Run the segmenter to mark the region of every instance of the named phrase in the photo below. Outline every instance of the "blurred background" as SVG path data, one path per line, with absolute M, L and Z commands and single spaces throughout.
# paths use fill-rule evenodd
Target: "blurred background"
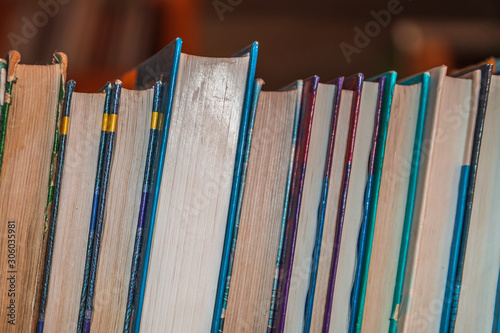
M 265 90 L 277 89 L 296 79 L 318 74 L 324 83 L 338 76 L 362 72 L 369 77 L 390 69 L 397 70 L 399 78 L 442 64 L 455 68 L 479 62 L 490 56 L 500 56 L 500 0 L 455 1 L 427 0 L 339 0 L 332 1 L 301 0 L 42 0 L 0 0 L 2 17 L 0 21 L 1 51 L 5 55 L 11 48 L 21 51 L 23 63 L 49 63 L 55 50 L 65 52 L 69 58 L 68 77 L 77 81 L 77 90 L 95 92 L 107 81 L 113 80 L 158 51 L 176 37 L 183 38 L 183 51 L 191 54 L 211 56 L 229 56 L 256 40 L 260 42 L 257 75 L 266 81 Z

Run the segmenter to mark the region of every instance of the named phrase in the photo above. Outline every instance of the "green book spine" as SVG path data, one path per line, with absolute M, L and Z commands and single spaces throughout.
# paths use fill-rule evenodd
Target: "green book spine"
M 3 154 L 7 124 L 7 120 L 9 107 L 10 103 L 10 96 L 12 89 L 13 82 L 7 82 L 6 77 L 7 67 L 7 63 L 4 59 L 0 59 L 0 76 L 1 84 L 0 98 L 1 102 L 0 109 L 0 170 L 1 170 Z

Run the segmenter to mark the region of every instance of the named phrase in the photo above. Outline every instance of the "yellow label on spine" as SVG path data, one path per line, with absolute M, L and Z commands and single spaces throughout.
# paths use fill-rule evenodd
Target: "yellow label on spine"
M 109 115 L 108 132 L 115 132 L 116 128 L 117 118 L 117 114 L 111 114 Z
M 69 126 L 69 117 L 66 116 L 62 118 L 61 129 L 61 134 L 63 135 L 67 135 Z
M 157 129 L 162 130 L 163 126 L 164 119 L 165 117 L 164 118 L 164 113 L 160 113 L 158 117 L 157 125 Z
M 156 128 L 157 130 L 158 118 L 158 112 L 154 112 L 152 113 L 151 124 L 151 129 L 155 130 Z
M 108 121 L 108 114 L 103 114 L 102 129 L 102 131 L 107 131 Z

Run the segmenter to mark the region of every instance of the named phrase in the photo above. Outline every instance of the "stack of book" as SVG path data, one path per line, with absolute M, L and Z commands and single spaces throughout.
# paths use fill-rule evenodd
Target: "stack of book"
M 409 332 L 499 332 L 500 309 L 500 83 L 495 59 L 452 73 L 444 65 L 399 81 L 393 71 L 368 79 L 358 74 L 322 83 L 317 76 L 295 82 L 278 91 L 263 91 L 264 80 L 255 79 L 258 46 L 257 42 L 230 58 L 208 58 L 181 53 L 182 42 L 179 38 L 142 64 L 96 93 L 75 92 L 75 81 L 66 81 L 67 56 L 56 52 L 53 65 L 23 65 L 19 53 L 12 50 L 0 64 L 0 332 Z

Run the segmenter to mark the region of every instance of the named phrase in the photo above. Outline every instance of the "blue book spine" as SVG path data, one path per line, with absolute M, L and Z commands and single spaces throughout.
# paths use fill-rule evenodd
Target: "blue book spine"
M 237 240 L 240 222 L 241 212 L 246 179 L 247 170 L 252 138 L 254 124 L 255 122 L 255 118 L 259 97 L 263 82 L 262 80 L 256 78 L 253 89 L 252 103 L 249 121 L 245 152 L 243 163 L 243 168 L 241 176 L 241 181 L 240 192 L 238 200 L 236 215 L 236 219 L 234 227 L 234 235 L 232 240 L 230 256 L 229 257 L 229 262 L 227 278 L 225 288 L 220 322 L 219 331 L 221 333 L 223 332 L 224 321 L 228 298 L 231 279 Z
M 245 153 L 245 143 L 247 138 L 248 122 L 252 98 L 257 60 L 258 48 L 258 43 L 254 42 L 251 46 L 239 52 L 236 56 L 250 53 L 249 65 L 247 77 L 245 97 L 243 105 L 239 135 L 237 147 L 236 157 L 228 215 L 227 223 L 218 282 L 212 322 L 211 332 L 214 333 L 218 332 L 221 322 L 222 308 L 226 282 L 227 281 L 228 271 L 232 241 L 234 234 L 234 228 L 236 217 L 237 208 L 240 192 L 241 178 L 243 167 L 243 161 Z
M 157 205 L 159 195 L 168 138 L 168 133 L 175 89 L 182 44 L 182 40 L 179 38 L 175 40 L 175 48 L 174 52 L 171 72 L 169 81 L 164 82 L 164 90 L 166 95 L 160 113 L 164 115 L 164 121 L 160 121 L 159 127 L 161 132 L 158 150 L 158 160 L 154 163 L 157 164 L 153 169 L 153 182 L 152 186 L 153 190 L 151 198 L 151 206 L 146 218 L 146 223 L 144 231 L 145 237 L 142 268 L 139 271 L 139 276 L 137 281 L 139 282 L 137 299 L 136 310 L 133 326 L 133 331 L 138 333 L 140 329 L 141 318 L 149 264 L 150 253 L 156 215 Z
M 464 216 L 465 207 L 470 168 L 470 165 L 463 165 L 461 169 L 458 198 L 457 203 L 457 212 L 455 218 L 455 225 L 453 234 L 449 268 L 447 278 L 442 315 L 441 320 L 440 332 L 445 333 L 449 332 L 450 324 L 455 322 L 458 306 L 459 293 L 454 292 L 454 287 L 453 289 L 457 269 L 459 248 L 463 225 L 462 221 Z

